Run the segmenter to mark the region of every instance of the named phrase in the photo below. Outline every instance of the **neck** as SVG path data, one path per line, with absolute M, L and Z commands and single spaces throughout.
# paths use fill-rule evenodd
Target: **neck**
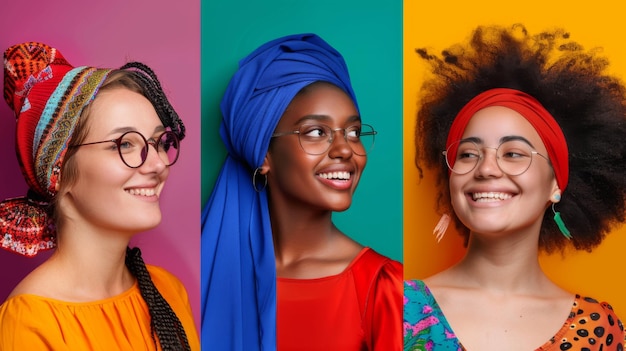
M 99 230 L 93 227 L 70 224 L 58 232 L 58 240 L 56 252 L 49 258 L 49 264 L 63 274 L 59 275 L 60 285 L 68 288 L 67 294 L 73 299 L 78 300 L 91 301 L 115 296 L 129 289 L 134 284 L 134 279 L 126 267 L 125 262 L 126 249 L 130 239 L 130 235 Z
M 314 255 L 327 248 L 338 230 L 332 222 L 332 211 L 314 211 L 309 208 L 300 208 L 292 207 L 287 210 L 284 208 L 278 209 L 274 206 L 270 206 L 270 212 L 276 259 L 279 261 L 284 261 L 296 260 L 308 256 Z
M 496 237 L 472 233 L 466 255 L 454 269 L 458 273 L 464 277 L 467 284 L 498 292 L 536 292 L 538 288 L 549 282 L 539 265 L 538 256 L 538 242 L 539 230 L 533 230 L 533 232 L 515 233 L 510 233 Z

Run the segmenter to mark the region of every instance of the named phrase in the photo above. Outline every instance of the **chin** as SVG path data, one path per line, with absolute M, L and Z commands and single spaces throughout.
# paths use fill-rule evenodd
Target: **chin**
M 137 232 L 141 232 L 150 230 L 155 228 L 158 227 L 161 222 L 161 218 L 159 215 L 158 217 L 146 218 L 142 221 L 138 221 L 134 223 L 134 228 Z
M 334 212 L 343 212 L 349 209 L 351 205 L 351 202 L 347 204 L 337 204 L 329 206 L 329 209 Z

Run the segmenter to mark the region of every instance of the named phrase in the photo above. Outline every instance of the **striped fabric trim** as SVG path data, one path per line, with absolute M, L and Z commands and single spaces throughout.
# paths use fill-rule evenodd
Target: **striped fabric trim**
M 60 171 L 62 160 L 74 130 L 78 122 L 83 109 L 93 100 L 99 88 L 111 71 L 110 69 L 100 69 L 84 67 L 78 67 L 67 73 L 47 103 L 41 118 L 40 123 L 45 120 L 45 125 L 38 125 L 37 133 L 39 138 L 34 156 L 36 175 L 39 184 L 43 185 L 48 193 L 53 197 L 55 190 L 56 180 Z

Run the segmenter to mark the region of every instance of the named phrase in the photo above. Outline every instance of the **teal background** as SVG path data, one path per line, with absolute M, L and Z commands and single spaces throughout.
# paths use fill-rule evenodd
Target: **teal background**
M 202 205 L 208 200 L 226 153 L 219 135 L 220 116 L 219 103 L 230 78 L 236 70 L 238 61 L 263 43 L 284 35 L 311 32 L 318 34 L 343 55 L 349 68 L 351 79 L 364 123 L 372 124 L 378 132 L 374 149 L 368 156 L 368 162 L 350 209 L 333 215 L 334 221 L 342 231 L 364 245 L 373 247 L 376 251 L 402 262 L 403 213 L 402 176 L 402 28 L 402 1 L 342 0 L 295 1 L 279 0 L 212 1 L 204 0 L 201 5 L 201 26 L 202 168 Z

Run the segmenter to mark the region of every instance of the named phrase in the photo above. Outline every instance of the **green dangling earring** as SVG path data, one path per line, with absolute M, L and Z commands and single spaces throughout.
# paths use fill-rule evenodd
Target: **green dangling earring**
M 552 203 L 552 210 L 554 214 L 553 218 L 559 229 L 564 236 L 569 240 L 573 237 L 572 236 L 570 232 L 565 225 L 561 217 L 561 216 L 560 212 L 555 211 L 555 204 L 557 203 Z M 557 202 L 561 200 L 561 195 L 559 194 L 555 194 L 554 197 Z

